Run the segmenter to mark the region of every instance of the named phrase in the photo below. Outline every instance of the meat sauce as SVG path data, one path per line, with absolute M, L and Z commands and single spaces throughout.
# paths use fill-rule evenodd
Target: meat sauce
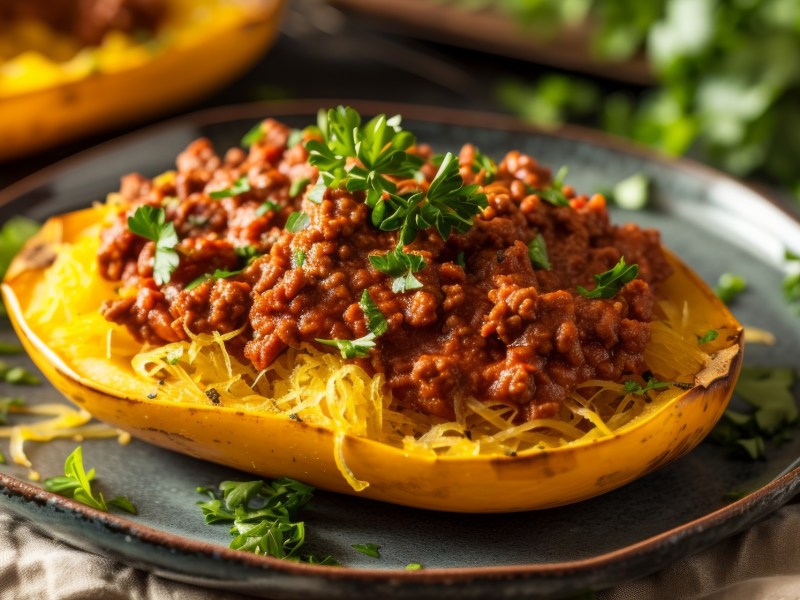
M 102 233 L 98 263 L 102 277 L 123 283 L 124 297 L 104 303 L 104 318 L 126 326 L 138 340 L 156 345 L 188 339 L 188 333 L 243 331 L 228 343 L 231 352 L 262 370 L 287 348 L 310 344 L 322 350 L 337 351 L 314 341 L 318 339 L 355 340 L 369 333 L 359 301 L 365 289 L 388 321 L 388 329 L 365 358 L 354 358 L 372 373 L 382 372 L 396 402 L 445 418 L 453 418 L 455 398 L 469 397 L 516 406 L 525 419 L 552 417 L 575 385 L 590 379 L 616 380 L 648 370 L 643 354 L 650 337 L 655 287 L 670 274 L 657 231 L 610 224 L 604 197 L 577 195 L 568 185 L 562 188 L 570 206 L 554 206 L 532 191 L 551 187 L 551 172 L 531 157 L 512 150 L 498 163 L 493 182 L 487 184 L 485 171 L 473 169 L 475 148 L 466 144 L 458 157 L 464 183 L 481 183 L 489 201 L 467 232 L 442 239 L 434 229 L 421 230 L 404 252 L 424 257 L 426 266 L 415 275 L 423 287 L 395 293 L 391 277 L 373 268 L 368 256 L 390 252 L 397 244 L 397 233 L 373 227 L 362 193 L 328 188 L 319 204 L 306 198 L 318 177 L 301 142 L 287 147 L 290 128 L 272 119 L 263 124 L 264 137 L 247 152 L 235 147 L 220 157 L 207 139 L 196 140 L 178 157 L 176 170 L 151 180 L 135 174 L 124 177 L 120 192 L 127 206 Z M 178 232 L 180 263 L 165 286 L 156 285 L 153 276 L 154 243 L 129 232 L 127 219 L 135 207 L 145 204 L 162 208 Z M 639 266 L 639 275 L 609 299 L 590 299 L 576 292 L 577 286 L 593 289 L 596 275 L 612 268 L 622 258 Z M 534 268 L 527 246 L 539 233 L 545 240 L 551 268 Z M 429 147 L 419 145 L 410 150 L 427 160 L 420 170 L 429 182 L 436 174 Z M 231 187 L 243 176 L 251 189 L 232 197 L 212 199 L 209 193 Z M 310 226 L 293 233 L 285 228 L 288 216 L 297 210 L 309 216 Z M 210 279 L 186 290 L 189 283 L 216 270 L 241 273 Z

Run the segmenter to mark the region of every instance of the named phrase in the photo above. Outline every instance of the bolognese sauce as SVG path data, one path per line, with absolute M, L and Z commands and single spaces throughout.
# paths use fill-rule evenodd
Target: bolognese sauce
M 319 165 L 309 160 L 310 142 L 325 137 L 312 127 L 299 135 L 275 120 L 265 120 L 248 151 L 233 147 L 221 156 L 207 139 L 198 139 L 177 157 L 176 169 L 151 180 L 135 173 L 124 177 L 119 194 L 123 207 L 102 233 L 98 264 L 103 278 L 120 282 L 123 297 L 104 304 L 104 318 L 127 327 L 137 340 L 155 345 L 189 339 L 190 334 L 240 332 L 227 342 L 229 352 L 263 370 L 287 349 L 307 344 L 344 355 L 374 373 L 382 373 L 396 403 L 444 418 L 453 418 L 458 397 L 512 405 L 526 419 L 552 417 L 575 386 L 590 379 L 617 380 L 648 371 L 643 352 L 649 340 L 656 288 L 670 274 L 657 231 L 630 225 L 611 225 L 604 197 L 579 194 L 531 157 L 512 150 L 496 164 L 468 144 L 457 155 L 458 184 L 473 189 L 480 202 L 470 221 L 445 234 L 421 211 L 409 240 L 401 229 L 392 228 L 381 204 L 395 196 L 401 204 L 426 194 L 443 169 L 442 158 L 425 145 L 413 144 L 405 150 L 418 166 L 413 178 L 388 177 L 390 191 L 377 194 L 343 184 L 326 185 Z M 131 230 L 130 217 L 143 206 L 159 216 L 158 227 L 175 229 L 167 278 L 158 263 L 159 241 Z M 617 266 L 637 266 L 605 294 L 592 293 Z M 386 321 L 379 336 L 371 327 L 364 298 Z M 346 354 L 345 350 L 364 340 L 362 350 Z M 380 266 L 391 258 L 401 266 Z M 351 158 L 347 168 L 361 163 Z

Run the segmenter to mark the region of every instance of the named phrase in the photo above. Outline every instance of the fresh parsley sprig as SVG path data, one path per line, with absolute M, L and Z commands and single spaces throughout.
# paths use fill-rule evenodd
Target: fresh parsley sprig
M 366 543 L 364 544 L 353 544 L 350 546 L 357 551 L 367 556 L 374 558 L 380 558 L 380 545 L 373 543 Z
M 643 386 L 635 380 L 629 380 L 624 383 L 623 391 L 625 394 L 646 395 L 650 391 L 669 388 L 676 384 L 673 382 L 659 381 L 652 377 L 647 380 L 645 385 Z
M 86 505 L 105 512 L 109 511 L 109 505 L 115 506 L 133 514 L 137 514 L 137 509 L 129 499 L 123 496 L 119 496 L 107 502 L 100 492 L 93 492 L 91 483 L 95 475 L 95 469 L 91 468 L 87 474 L 84 468 L 82 454 L 82 446 L 78 446 L 65 460 L 64 475 L 48 478 L 44 483 L 45 489 L 50 492 L 69 497 Z
M 320 559 L 312 555 L 302 555 L 300 551 L 305 542 L 305 524 L 297 520 L 300 512 L 305 509 L 313 496 L 314 487 L 286 477 L 266 483 L 260 480 L 246 482 L 226 481 L 220 483 L 217 490 L 198 486 L 197 491 L 208 496 L 209 500 L 198 503 L 207 523 L 232 523 L 230 532 L 233 537 L 230 548 L 278 558 L 325 565 L 338 565 L 331 556 Z
M 251 191 L 251 186 L 246 176 L 241 176 L 229 187 L 224 189 L 210 192 L 208 196 L 212 199 L 217 200 L 229 197 L 233 197 Z
M 133 233 L 156 243 L 153 268 L 153 275 L 155 282 L 159 285 L 163 285 L 169 282 L 172 274 L 179 265 L 179 256 L 175 248 L 178 244 L 178 238 L 173 222 L 166 222 L 165 209 L 144 205 L 137 208 L 134 214 L 128 217 L 128 229 Z
M 414 254 L 406 253 L 400 248 L 395 249 L 383 255 L 370 255 L 369 260 L 372 266 L 377 270 L 394 278 L 392 282 L 392 292 L 397 293 L 403 293 L 407 291 L 422 288 L 422 283 L 413 275 L 426 267 L 426 262 L 422 256 Z
M 367 320 L 368 333 L 360 338 L 354 340 L 332 339 L 315 339 L 319 344 L 335 347 L 340 351 L 342 358 L 348 359 L 368 357 L 370 349 L 375 348 L 375 339 L 385 333 L 388 329 L 388 323 L 385 317 L 371 298 L 368 291 L 364 289 L 359 305 Z
M 550 270 L 552 267 L 549 258 L 546 243 L 542 234 L 538 234 L 528 245 L 528 254 L 534 268 Z
M 719 278 L 718 283 L 714 290 L 715 294 L 726 304 L 730 304 L 737 296 L 746 290 L 747 284 L 745 278 L 740 275 L 732 273 L 723 273 Z
M 587 298 L 594 299 L 600 298 L 607 299 L 611 298 L 617 294 L 626 284 L 636 278 L 639 270 L 636 264 L 627 265 L 623 256 L 616 265 L 611 269 L 605 272 L 594 275 L 596 285 L 594 289 L 590 291 L 581 286 L 577 286 L 576 291 L 581 295 Z
M 325 141 L 310 140 L 306 145 L 309 155 L 309 162 L 318 167 L 322 181 L 329 188 L 343 187 L 349 191 L 366 191 L 368 206 L 373 207 L 377 204 L 384 192 L 394 193 L 397 189 L 395 183 L 386 177 L 412 178 L 422 164 L 422 158 L 404 152 L 415 144 L 415 138 L 410 132 L 402 131 L 400 115 L 389 118 L 384 115 L 378 115 L 363 126 L 358 112 L 349 107 L 341 106 L 319 114 L 318 125 Z
M 232 277 L 241 274 L 242 270 L 229 271 L 227 270 L 215 269 L 214 273 L 208 273 L 204 274 L 190 282 L 183 290 L 188 291 L 193 290 L 205 282 L 215 280 Z
M 454 155 L 448 152 L 443 158 L 437 173 L 426 192 L 420 191 L 405 196 L 390 194 L 373 208 L 372 217 L 373 224 L 385 231 L 399 230 L 398 248 L 414 241 L 418 230 L 433 227 L 443 239 L 447 239 L 453 231 L 465 233 L 472 227 L 473 219 L 482 209 L 488 205 L 487 198 L 478 185 L 465 186 L 460 174 L 458 162 Z

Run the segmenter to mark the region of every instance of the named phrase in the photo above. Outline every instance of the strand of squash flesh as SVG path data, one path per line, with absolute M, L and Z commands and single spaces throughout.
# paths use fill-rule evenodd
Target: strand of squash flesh
M 49 403 L 32 406 L 10 406 L 8 412 L 28 416 L 53 417 L 40 421 L 0 427 L 0 438 L 8 438 L 10 442 L 10 455 L 14 463 L 28 468 L 28 478 L 33 481 L 39 481 L 42 477 L 24 451 L 25 441 L 47 442 L 57 439 L 71 439 L 77 442 L 81 442 L 86 439 L 103 439 L 116 437 L 120 444 L 125 445 L 130 442 L 130 434 L 102 423 L 90 423 L 92 415 L 85 410 L 58 403 Z

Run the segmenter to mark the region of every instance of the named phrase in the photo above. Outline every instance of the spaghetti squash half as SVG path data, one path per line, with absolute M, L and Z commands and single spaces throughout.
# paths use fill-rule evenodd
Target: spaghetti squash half
M 91 414 L 154 444 L 265 476 L 289 476 L 326 489 L 417 507 L 464 512 L 520 511 L 574 502 L 614 489 L 679 457 L 700 442 L 724 411 L 742 360 L 742 328 L 704 283 L 658 242 L 657 233 L 610 225 L 602 198 L 580 196 L 529 158 L 512 151 L 497 165 L 468 145 L 458 156 L 435 156 L 400 130 L 399 121 L 379 117 L 362 126 L 358 116 L 341 107 L 323 115 L 319 125 L 297 133 L 269 120 L 249 134 L 250 151 L 233 150 L 220 159 L 206 141 L 197 142 L 178 158 L 176 170 L 151 180 L 134 175 L 106 204 L 51 219 L 12 265 L 2 289 L 10 315 L 29 353 L 54 385 Z

